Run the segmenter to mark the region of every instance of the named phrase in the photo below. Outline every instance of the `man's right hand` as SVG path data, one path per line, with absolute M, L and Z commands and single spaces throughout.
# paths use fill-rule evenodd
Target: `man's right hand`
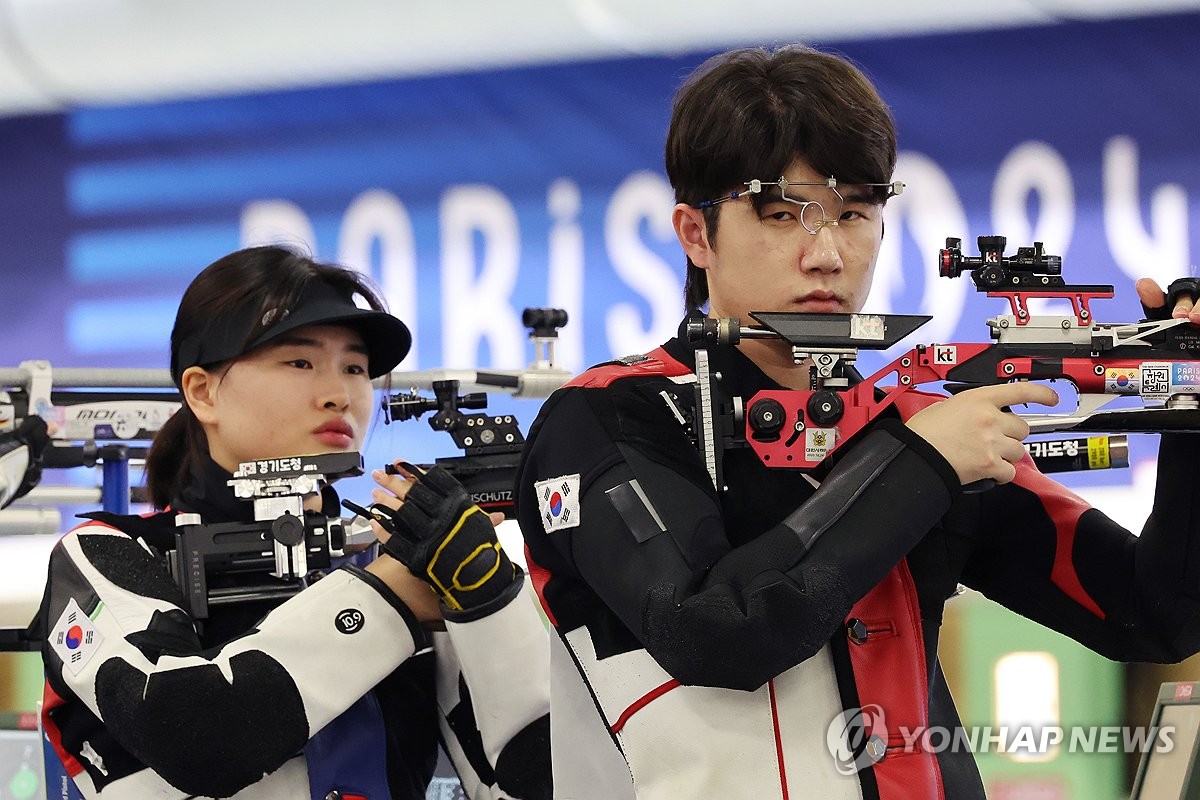
M 1019 416 L 1004 408 L 1032 402 L 1053 407 L 1058 401 L 1058 394 L 1046 385 L 1030 382 L 1017 382 L 970 389 L 923 409 L 908 420 L 907 426 L 931 444 L 951 464 L 963 486 L 981 480 L 990 479 L 1000 483 L 1012 482 L 1016 474 L 1015 464 L 1026 455 L 1022 441 L 1030 434 L 1029 425 Z

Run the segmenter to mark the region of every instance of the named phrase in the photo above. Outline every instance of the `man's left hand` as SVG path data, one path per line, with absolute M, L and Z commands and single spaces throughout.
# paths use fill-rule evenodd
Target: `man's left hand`
M 1185 319 L 1194 324 L 1200 324 L 1200 307 L 1196 307 L 1196 300 L 1200 292 L 1200 278 L 1183 278 L 1173 281 L 1166 291 L 1152 278 L 1143 278 L 1136 282 L 1135 287 L 1147 319 Z

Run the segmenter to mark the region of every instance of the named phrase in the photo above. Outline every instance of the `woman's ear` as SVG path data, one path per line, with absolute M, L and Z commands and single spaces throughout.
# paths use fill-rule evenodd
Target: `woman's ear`
M 203 424 L 213 424 L 216 419 L 215 405 L 216 405 L 215 391 L 218 383 L 217 376 L 201 367 L 194 366 L 186 369 L 181 376 L 180 381 L 183 400 L 191 409 L 196 418 Z
M 681 202 L 674 207 L 672 221 L 678 239 L 684 251 L 694 265 L 702 270 L 710 266 L 712 253 L 707 234 L 707 225 L 702 211 Z

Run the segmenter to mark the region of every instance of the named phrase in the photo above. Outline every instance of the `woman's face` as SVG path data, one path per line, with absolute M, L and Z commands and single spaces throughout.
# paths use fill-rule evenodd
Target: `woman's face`
M 184 392 L 206 431 L 211 458 L 228 471 L 235 472 L 239 463 L 258 459 L 357 450 L 362 443 L 373 412 L 373 388 L 367 373 L 367 350 L 360 335 L 352 329 L 334 325 L 316 325 L 300 328 L 235 360 L 224 373 L 206 372 L 193 393 L 185 379 Z

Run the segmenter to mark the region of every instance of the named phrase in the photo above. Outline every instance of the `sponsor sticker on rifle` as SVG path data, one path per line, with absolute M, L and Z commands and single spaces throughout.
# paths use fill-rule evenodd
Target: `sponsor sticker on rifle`
M 1164 400 L 1169 396 L 1171 385 L 1171 363 L 1145 363 L 1140 366 L 1140 378 L 1141 384 L 1140 395 L 1146 399 L 1153 399 Z
M 72 597 L 55 625 L 49 638 L 52 647 L 73 675 L 78 674 L 98 650 L 103 640 L 103 636 L 93 623 L 92 619 L 86 615 Z M 100 604 L 94 612 L 97 616 L 104 605 Z
M 1139 394 L 1141 382 L 1139 369 L 1134 368 L 1106 368 L 1105 373 L 1105 392 L 1111 394 L 1125 394 L 1134 395 Z
M 1200 364 L 1192 362 L 1172 362 L 1171 394 L 1193 394 L 1200 393 Z
M 811 462 L 822 461 L 833 448 L 835 441 L 836 428 L 808 428 L 805 432 L 805 460 Z
M 1052 458 L 1073 457 L 1077 455 L 1079 450 L 1079 440 L 1041 440 L 1025 442 L 1025 449 L 1033 458 Z
M 580 523 L 579 492 L 580 475 L 577 473 L 535 482 L 535 489 L 538 498 L 539 510 L 545 531 L 549 533 L 563 529 L 577 527 Z
M 957 347 L 953 345 L 932 345 L 933 359 L 933 364 L 948 364 L 952 365 L 958 363 L 957 354 Z
M 885 337 L 886 327 L 883 317 L 878 315 L 852 314 L 850 320 L 850 338 L 858 340 L 883 341 Z
M 179 402 L 155 401 L 115 401 L 85 403 L 54 407 L 48 419 L 57 425 L 59 432 L 56 438 L 70 439 L 125 440 L 136 438 L 147 438 L 159 429 L 179 406 Z

